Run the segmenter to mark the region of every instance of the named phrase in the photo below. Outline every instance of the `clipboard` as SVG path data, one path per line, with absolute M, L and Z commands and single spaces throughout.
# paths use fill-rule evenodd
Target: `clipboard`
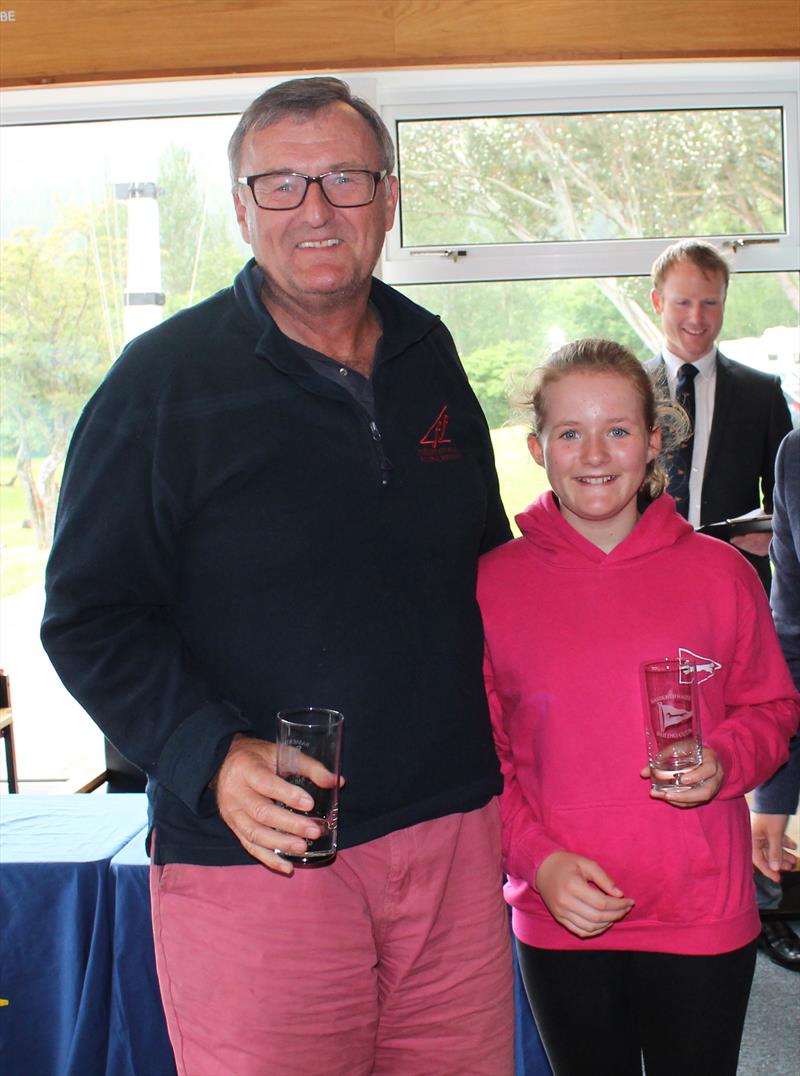
M 696 529 L 696 533 L 705 534 L 728 542 L 733 537 L 754 533 L 772 533 L 772 515 L 757 509 L 750 513 L 715 523 L 703 525 Z

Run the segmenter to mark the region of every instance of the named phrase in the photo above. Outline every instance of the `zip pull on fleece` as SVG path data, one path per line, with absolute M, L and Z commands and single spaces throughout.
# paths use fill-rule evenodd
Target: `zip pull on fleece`
M 371 420 L 369 424 L 371 435 L 376 448 L 379 460 L 381 473 L 381 485 L 385 487 L 389 484 L 392 469 L 392 465 L 386 456 L 383 448 L 382 437 L 375 421 Z

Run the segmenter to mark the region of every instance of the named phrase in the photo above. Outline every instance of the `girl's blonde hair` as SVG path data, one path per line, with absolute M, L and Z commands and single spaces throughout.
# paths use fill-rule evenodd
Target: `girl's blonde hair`
M 649 431 L 660 428 L 662 432 L 662 445 L 658 456 L 648 463 L 641 491 L 654 499 L 666 490 L 668 478 L 664 463 L 665 458 L 689 435 L 690 423 L 685 411 L 670 399 L 663 365 L 653 378 L 633 353 L 621 344 L 604 339 L 586 338 L 567 343 L 547 357 L 529 376 L 522 390 L 513 401 L 517 410 L 525 416 L 534 435 L 539 436 L 545 421 L 545 392 L 547 387 L 570 373 L 612 373 L 629 379 L 642 400 L 645 425 Z

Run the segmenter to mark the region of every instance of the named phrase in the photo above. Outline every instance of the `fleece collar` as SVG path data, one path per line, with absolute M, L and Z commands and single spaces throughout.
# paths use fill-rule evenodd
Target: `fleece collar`
M 405 297 L 399 292 L 373 277 L 371 282 L 370 301 L 378 312 L 383 330 L 383 361 L 398 355 L 430 333 L 440 322 L 439 318 Z M 264 307 L 260 297 L 263 275 L 255 260 L 251 258 L 235 278 L 233 285 L 234 301 L 259 338 L 256 348 L 258 354 L 274 357 L 283 353 L 287 348 L 286 338 Z

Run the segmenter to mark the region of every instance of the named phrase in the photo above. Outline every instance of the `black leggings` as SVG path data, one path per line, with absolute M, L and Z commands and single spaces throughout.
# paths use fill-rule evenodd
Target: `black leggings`
M 520 968 L 536 1023 L 555 1076 L 641 1076 L 643 1054 L 646 1076 L 735 1076 L 743 1027 L 756 960 L 756 942 L 729 953 L 711 956 L 693 956 L 627 951 L 559 951 L 536 949 L 517 940 Z

